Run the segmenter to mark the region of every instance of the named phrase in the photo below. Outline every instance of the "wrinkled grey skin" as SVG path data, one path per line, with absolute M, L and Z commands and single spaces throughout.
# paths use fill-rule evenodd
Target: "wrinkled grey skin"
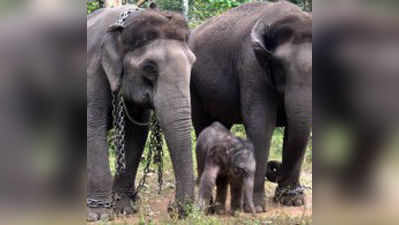
M 219 16 L 209 20 L 195 29 L 190 37 L 190 46 L 197 58 L 192 71 L 191 89 L 193 123 L 197 135 L 214 121 L 219 121 L 228 128 L 237 123 L 244 123 L 248 137 L 255 146 L 256 169 L 254 191 L 254 201 L 257 212 L 266 211 L 265 200 L 264 177 L 266 173 L 266 163 L 269 152 L 270 140 L 275 126 L 285 126 L 285 132 L 283 151 L 283 161 L 277 181 L 280 187 L 295 189 L 299 184 L 300 170 L 309 136 L 312 122 L 312 17 L 295 5 L 285 1 L 274 3 L 249 3 L 233 9 Z M 304 195 L 299 193 L 295 195 L 284 195 L 279 201 L 286 205 L 303 205 Z
M 218 122 L 214 122 L 213 124 L 202 131 L 198 138 L 196 149 L 198 170 L 199 188 L 199 202 L 201 209 L 209 208 L 208 202 L 213 202 L 212 197 L 213 186 L 217 185 L 217 191 L 215 209 L 217 213 L 223 213 L 225 210 L 225 204 L 227 191 L 227 187 L 230 183 L 231 201 L 231 208 L 232 212 L 241 209 L 244 201 L 250 212 L 255 213 L 255 209 L 253 201 L 253 191 L 255 170 L 256 164 L 254 156 L 254 147 L 249 141 L 233 136 L 230 131 L 226 129 L 223 125 Z
M 113 209 L 118 213 L 129 214 L 133 212 L 127 193 L 134 191 L 136 174 L 149 128 L 136 125 L 127 120 L 127 148 L 127 173 L 116 176 L 113 181 L 110 172 L 106 138 L 107 132 L 112 126 L 112 101 L 111 93 L 120 89 L 125 99 L 129 113 L 135 120 L 142 122 L 148 121 L 150 114 L 150 110 L 155 110 L 168 145 L 175 170 L 176 186 L 176 193 L 175 200 L 180 203 L 194 200 L 193 164 L 192 160 L 190 127 L 191 129 L 191 108 L 189 87 L 191 66 L 196 59 L 185 41 L 169 38 L 165 32 L 169 25 L 165 25 L 162 29 L 150 31 L 159 24 L 171 24 L 176 20 L 168 21 L 171 17 L 161 15 L 159 11 L 149 10 L 142 12 L 134 12 L 128 17 L 126 27 L 116 26 L 109 26 L 116 22 L 121 12 L 128 8 L 124 7 L 100 10 L 88 16 L 87 27 L 87 168 L 88 174 L 87 197 L 100 200 L 110 199 L 112 191 L 120 197 Z M 88 220 L 95 220 L 108 217 L 111 212 L 107 209 L 94 209 L 88 208 Z M 128 41 L 123 41 L 123 35 L 131 36 L 140 35 L 141 39 L 136 41 L 133 37 Z M 167 34 L 172 34 L 177 29 L 173 29 Z M 155 20 L 153 24 L 148 24 L 150 20 Z M 133 29 L 135 23 L 141 24 Z M 159 37 L 153 38 L 155 32 Z M 186 168 L 181 170 L 175 168 Z

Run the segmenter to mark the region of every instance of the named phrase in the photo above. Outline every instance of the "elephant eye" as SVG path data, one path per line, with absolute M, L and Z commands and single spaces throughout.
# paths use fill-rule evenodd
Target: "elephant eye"
M 245 171 L 241 168 L 239 167 L 235 167 L 233 170 L 233 171 L 237 176 L 241 176 L 245 175 Z
M 142 67 L 142 70 L 147 73 L 150 74 L 157 74 L 158 72 L 157 64 L 153 61 L 152 60 L 148 60 L 147 63 L 146 61 Z

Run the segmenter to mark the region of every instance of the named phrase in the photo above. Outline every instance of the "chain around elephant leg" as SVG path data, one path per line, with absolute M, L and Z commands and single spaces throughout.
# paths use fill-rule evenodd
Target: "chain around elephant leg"
M 110 200 L 97 200 L 88 198 L 86 201 L 87 216 L 87 220 L 88 222 L 92 222 L 100 220 L 107 221 L 113 220 L 114 217 L 112 209 L 112 201 Z
M 135 196 L 133 192 L 119 192 L 113 194 L 113 198 L 114 204 L 113 208 L 115 213 L 118 215 L 130 215 L 138 212 L 138 203 L 139 199 L 137 195 L 136 194 Z
M 273 199 L 274 201 L 287 206 L 300 206 L 304 205 L 305 200 L 305 196 L 304 191 L 305 187 L 302 186 L 298 184 L 298 185 L 278 186 L 275 191 L 275 194 Z

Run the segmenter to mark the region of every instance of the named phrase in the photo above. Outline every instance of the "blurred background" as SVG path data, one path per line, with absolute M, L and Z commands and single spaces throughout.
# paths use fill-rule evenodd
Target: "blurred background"
M 313 90 L 313 128 L 315 153 L 313 159 L 314 170 L 313 177 L 314 189 L 313 196 L 314 210 L 313 219 L 318 224 L 397 224 L 398 219 L 397 208 L 399 184 L 398 174 L 399 164 L 398 120 L 399 110 L 399 22 L 397 1 L 337 1 L 315 1 L 313 5 L 313 51 L 315 70 Z
M 85 106 L 86 16 L 85 2 L 76 2 L 61 0 L 41 0 L 7 1 L 1 0 L 0 8 L 0 133 L 0 224 L 70 224 L 83 223 L 84 213 L 83 195 L 85 170 L 86 120 Z

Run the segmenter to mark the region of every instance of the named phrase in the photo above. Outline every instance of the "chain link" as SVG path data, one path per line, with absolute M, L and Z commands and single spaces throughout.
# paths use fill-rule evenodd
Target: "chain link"
M 116 150 L 116 175 L 119 175 L 126 172 L 126 152 L 125 147 L 126 143 L 125 124 L 125 115 L 123 109 L 125 103 L 123 98 L 119 93 L 117 94 L 114 93 L 112 102 L 113 108 L 112 114 L 113 116 L 113 125 L 115 134 L 114 143 Z
M 157 117 L 155 113 L 153 113 L 150 121 L 150 128 L 149 147 L 147 153 L 145 157 L 145 164 L 142 178 L 139 181 L 134 193 L 130 194 L 130 198 L 135 199 L 138 192 L 144 187 L 147 177 L 150 172 L 151 163 L 157 164 L 157 168 L 159 189 L 158 193 L 160 193 L 162 189 L 163 181 L 163 140 L 162 133 Z M 125 122 L 125 114 L 126 106 L 123 97 L 119 94 L 113 94 L 113 99 L 112 101 L 113 109 L 112 113 L 113 117 L 113 124 L 114 128 L 115 136 L 113 140 L 116 150 L 116 175 L 119 175 L 125 173 L 127 168 L 126 163 L 126 151 L 125 149 L 126 145 Z
M 160 194 L 162 190 L 163 180 L 163 143 L 162 132 L 158 121 L 155 114 L 154 115 L 151 120 L 151 134 L 150 139 L 149 148 L 155 150 L 155 154 L 153 159 L 154 163 L 154 164 L 158 164 L 158 171 L 157 169 L 158 177 L 159 190 L 158 193 Z
M 86 205 L 90 208 L 112 208 L 112 201 L 102 200 L 97 200 L 88 198 L 87 200 L 86 198 Z
M 278 187 L 275 192 L 275 198 L 274 196 L 275 201 L 277 201 L 283 197 L 289 195 L 287 196 L 303 195 L 306 188 L 307 189 L 312 190 L 312 187 L 301 185 L 299 185 L 294 188 L 292 186 L 282 187 Z
M 139 191 L 144 187 L 146 179 L 150 171 L 151 163 L 153 160 L 154 164 L 158 164 L 158 173 L 159 193 L 161 192 L 163 181 L 163 151 L 162 147 L 163 145 L 163 141 L 160 127 L 155 113 L 153 113 L 151 119 L 150 128 L 149 147 L 147 153 L 145 157 L 145 164 L 142 177 L 138 183 L 134 196 L 136 196 Z

